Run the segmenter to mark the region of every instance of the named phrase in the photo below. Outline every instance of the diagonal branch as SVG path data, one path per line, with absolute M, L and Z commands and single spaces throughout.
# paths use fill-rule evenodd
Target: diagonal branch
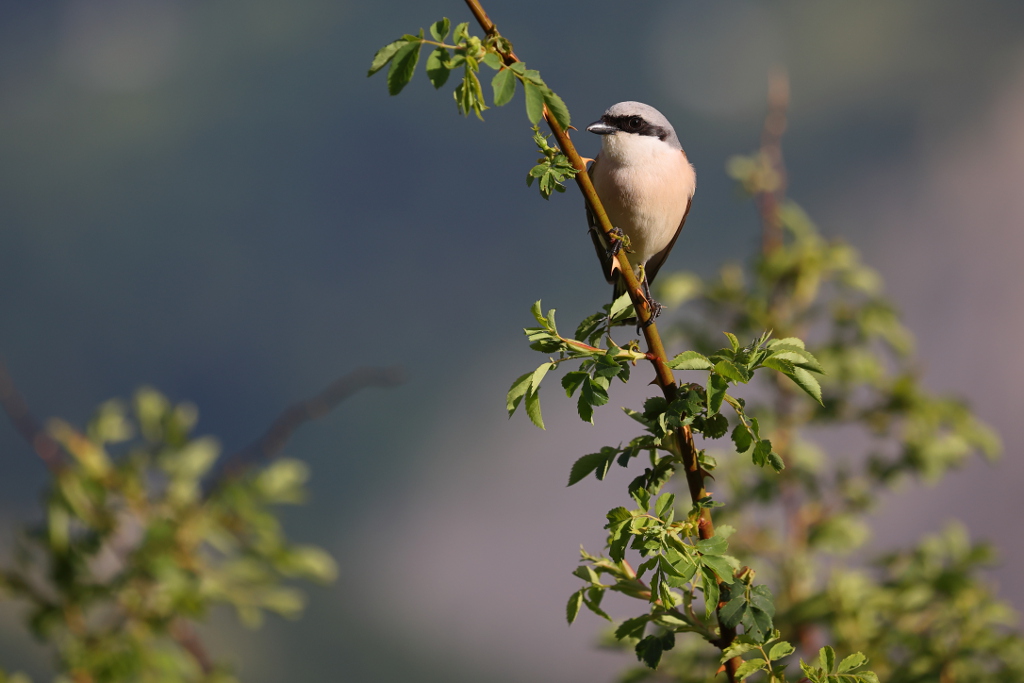
M 642 328 L 656 374 L 656 380 L 669 404 L 678 397 L 678 387 L 671 369 L 667 366 L 667 356 L 646 298 L 624 252 L 620 252 L 617 256 L 620 273 L 624 280 L 641 324 L 651 323 Z M 586 165 L 572 143 L 567 132 L 561 128 L 554 116 L 545 105 L 544 116 L 561 149 L 577 172 L 575 179 L 600 228 L 612 240 L 613 227 L 586 170 Z M 679 449 L 691 499 L 695 503 L 707 496 L 704 484 L 704 472 L 700 466 L 692 432 L 688 426 L 684 426 L 677 433 Z M 478 0 L 464 0 L 484 32 L 490 36 L 498 32 Z M 703 507 L 699 524 L 700 538 L 707 539 L 714 535 L 713 523 L 709 509 Z M 734 630 L 722 627 L 722 636 L 716 644 L 724 650 L 736 636 Z M 735 681 L 735 672 L 741 661 L 738 657 L 728 661 L 725 667 L 729 680 Z M 519 60 L 513 52 L 504 56 L 507 65 Z
M 403 369 L 399 365 L 386 368 L 363 367 L 356 370 L 336 380 L 320 393 L 308 399 L 295 403 L 284 410 L 260 438 L 236 453 L 230 458 L 234 462 L 246 462 L 261 458 L 269 459 L 279 455 L 295 431 L 307 422 L 321 417 L 327 414 L 343 401 L 363 389 L 371 387 L 393 387 L 404 383 L 405 377 Z
M 60 448 L 56 441 L 46 432 L 30 410 L 24 398 L 17 388 L 2 358 L 0 358 L 0 405 L 8 416 L 16 430 L 33 449 L 50 471 L 57 471 L 61 467 Z

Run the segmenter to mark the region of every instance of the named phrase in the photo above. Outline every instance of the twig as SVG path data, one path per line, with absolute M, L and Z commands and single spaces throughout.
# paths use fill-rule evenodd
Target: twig
M 191 625 L 185 620 L 181 618 L 175 618 L 171 623 L 168 633 L 173 640 L 192 656 L 206 677 L 214 671 L 215 667 L 213 662 L 202 641 Z
M 51 471 L 56 471 L 61 467 L 60 447 L 54 439 L 47 434 L 30 410 L 24 398 L 17 388 L 3 360 L 0 358 L 0 405 L 8 416 L 16 430 Z
M 284 410 L 260 438 L 232 456 L 231 462 L 250 461 L 261 457 L 269 459 L 279 455 L 295 431 L 306 422 L 324 416 L 341 402 L 363 389 L 370 387 L 393 387 L 405 382 L 405 373 L 399 365 L 387 368 L 360 368 L 336 380 L 320 393 L 308 399 L 295 403 Z
M 619 270 L 625 282 L 640 322 L 647 325 L 642 328 L 650 354 L 650 360 L 656 372 L 656 380 L 669 404 L 678 397 L 678 387 L 671 369 L 667 366 L 667 356 L 658 330 L 652 318 L 653 313 L 624 251 L 617 255 Z M 613 227 L 588 175 L 585 163 L 574 147 L 567 132 L 561 128 L 554 116 L 545 105 L 544 116 L 561 149 L 577 172 L 575 179 L 601 230 L 611 239 Z M 698 454 L 690 427 L 684 426 L 677 433 L 679 449 L 691 499 L 695 503 L 707 496 L 704 484 L 704 472 L 699 465 Z M 489 35 L 496 33 L 496 27 L 477 0 L 464 0 L 485 33 Z M 698 526 L 699 535 L 703 539 L 714 537 L 714 527 L 709 508 L 703 508 Z M 722 637 L 715 643 L 724 650 L 735 638 L 735 632 L 722 626 Z M 729 660 L 725 667 L 730 682 L 735 681 L 735 672 L 742 660 L 738 657 Z M 507 65 L 519 60 L 512 52 L 504 56 Z
M 766 189 L 757 195 L 756 199 L 762 221 L 762 245 L 764 254 L 769 254 L 781 246 L 783 241 L 781 220 L 779 208 L 785 196 L 787 184 L 787 176 L 782 154 L 781 139 L 787 125 L 787 113 L 790 96 L 790 86 L 787 72 L 778 66 L 769 74 L 768 93 L 768 105 L 761 138 L 761 155 L 770 167 L 776 181 L 770 190 Z

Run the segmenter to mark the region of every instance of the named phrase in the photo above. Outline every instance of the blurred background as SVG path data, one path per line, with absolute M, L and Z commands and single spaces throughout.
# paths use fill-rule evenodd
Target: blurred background
M 200 429 L 236 451 L 262 432 L 279 411 L 360 365 L 405 365 L 410 381 L 398 389 L 365 391 L 299 433 L 286 451 L 312 465 L 312 500 L 285 515 L 292 540 L 326 546 L 342 564 L 341 580 L 327 588 L 311 588 L 307 614 L 297 624 L 274 619 L 255 633 L 218 614 L 204 632 L 214 655 L 234 661 L 246 682 L 300 680 L 433 681 L 609 680 L 627 659 L 593 649 L 601 623 L 587 613 L 570 629 L 563 620 L 579 543 L 599 549 L 603 513 L 620 502 L 626 473 L 565 489 L 569 465 L 582 453 L 622 438 L 623 418 L 610 406 L 591 427 L 578 421 L 572 402 L 545 391 L 546 433 L 505 415 L 503 397 L 512 379 L 539 362 L 521 337 L 533 301 L 542 297 L 567 325 L 605 304 L 609 294 L 587 238 L 581 198 L 573 191 L 545 202 L 523 180 L 535 157 L 521 97 L 480 121 L 458 117 L 449 87 L 436 94 L 421 73 L 397 99 L 387 96 L 384 75 L 364 76 L 377 47 L 446 15 L 456 22 L 472 19 L 462 2 L 413 0 L 82 0 L 19 2 L 0 1 L 0 351 L 35 413 L 83 423 L 98 403 L 148 384 L 200 406 Z M 727 258 L 744 259 L 759 246 L 754 206 L 740 202 L 723 169 L 726 158 L 758 146 L 769 69 L 780 64 L 791 74 L 792 98 L 785 148 L 792 197 L 803 203 L 827 234 L 848 239 L 882 273 L 918 338 L 929 387 L 961 394 L 1000 431 L 1008 450 L 998 466 L 976 461 L 935 487 L 907 486 L 886 501 L 872 546 L 897 547 L 956 518 L 998 545 L 1002 561 L 990 578 L 1018 609 L 1024 609 L 1024 590 L 1011 567 L 1024 563 L 1020 532 L 1024 383 L 1016 342 L 1024 335 L 1024 229 L 1024 5 L 1015 0 L 738 1 L 565 2 L 495 0 L 484 5 L 520 55 L 566 100 L 577 124 L 590 123 L 614 102 L 636 98 L 667 114 L 698 171 L 698 191 L 683 239 L 665 268 L 711 273 Z M 0 547 L 7 547 L 17 525 L 41 517 L 38 497 L 48 474 L 6 420 L 0 420 Z M 48 681 L 48 656 L 22 630 L 17 604 L 0 603 L 0 662 Z M 577 132 L 581 153 L 594 156 L 600 140 Z M 617 406 L 636 402 L 643 387 L 612 396 Z

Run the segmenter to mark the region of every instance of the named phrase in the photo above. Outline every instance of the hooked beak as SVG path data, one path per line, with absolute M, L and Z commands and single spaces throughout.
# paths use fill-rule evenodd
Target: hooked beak
M 619 129 L 606 123 L 602 119 L 587 126 L 586 131 L 600 135 L 608 135 L 616 133 Z

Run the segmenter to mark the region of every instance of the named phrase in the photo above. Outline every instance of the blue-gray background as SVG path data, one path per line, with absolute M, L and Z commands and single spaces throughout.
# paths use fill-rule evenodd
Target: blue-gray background
M 448 88 L 436 94 L 421 75 L 397 100 L 387 97 L 383 75 L 367 80 L 365 70 L 377 47 L 442 16 L 470 19 L 461 2 L 412 0 L 83 0 L 20 2 L 0 1 L 0 351 L 37 414 L 84 421 L 97 403 L 147 383 L 200 406 L 202 432 L 216 434 L 230 451 L 247 443 L 284 407 L 358 365 L 403 363 L 411 380 L 398 390 L 369 390 L 299 433 L 287 450 L 314 468 L 310 504 L 286 515 L 293 539 L 327 546 L 343 566 L 337 585 L 311 589 L 307 615 L 296 624 L 275 620 L 251 634 L 220 614 L 206 631 L 212 651 L 237 663 L 245 680 L 493 681 L 607 679 L 626 659 L 592 650 L 596 618 L 567 629 L 562 616 L 579 542 L 599 548 L 601 515 L 619 499 L 624 476 L 564 489 L 567 467 L 585 450 L 621 438 L 613 409 L 588 428 L 553 391 L 546 398 L 547 433 L 504 415 L 503 394 L 511 379 L 538 362 L 519 336 L 532 302 L 542 296 L 567 322 L 593 310 L 608 298 L 583 226 L 581 200 L 573 192 L 544 203 L 522 180 L 534 157 L 520 98 L 481 122 L 458 117 Z M 723 259 L 756 249 L 756 220 L 723 174 L 724 159 L 757 146 L 769 67 L 782 64 L 791 74 L 793 98 L 785 146 L 793 194 L 831 235 L 844 235 L 883 273 L 918 336 L 930 387 L 965 394 L 1008 443 L 1007 457 L 995 468 L 976 461 L 937 487 L 906 486 L 880 510 L 900 525 L 878 525 L 875 547 L 893 547 L 961 518 L 979 538 L 998 538 L 1004 564 L 990 575 L 1005 596 L 1024 608 L 1024 594 L 1009 568 L 1024 561 L 1015 520 L 1024 510 L 1019 494 L 1024 368 L 1020 360 L 1024 192 L 1024 5 L 1014 0 L 862 0 L 858 2 L 569 2 L 493 0 L 487 8 L 523 58 L 567 101 L 578 123 L 588 123 L 616 100 L 641 99 L 666 112 L 699 172 L 696 204 L 668 267 L 712 271 Z M 46 473 L 6 422 L 0 422 L 2 542 L 20 520 L 35 519 Z M 1 664 L 44 678 L 48 657 L 21 632 L 16 605 L 0 606 Z M 595 154 L 598 140 L 577 133 L 582 153 Z

